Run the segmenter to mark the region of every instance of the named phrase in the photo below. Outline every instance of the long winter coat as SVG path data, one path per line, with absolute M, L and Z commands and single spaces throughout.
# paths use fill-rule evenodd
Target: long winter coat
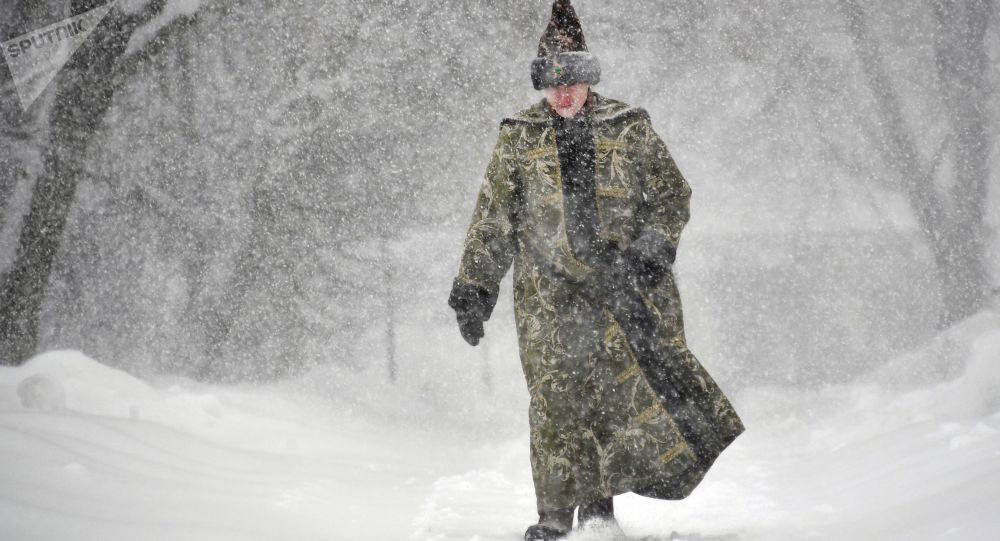
M 583 504 L 629 491 L 665 499 L 683 499 L 695 488 L 720 452 L 743 431 L 743 424 L 720 389 L 686 347 L 679 294 L 670 271 L 656 287 L 625 292 L 601 290 L 597 269 L 571 247 L 574 230 L 587 227 L 602 240 L 640 248 L 649 258 L 671 258 L 689 214 L 690 190 L 645 111 L 592 92 L 583 112 L 587 167 L 581 168 L 596 223 L 579 225 L 579 214 L 567 212 L 570 195 L 564 184 L 569 148 L 559 138 L 561 123 L 543 100 L 504 121 L 477 200 L 455 287 L 469 286 L 488 293 L 491 311 L 502 278 L 513 263 L 515 309 L 521 361 L 530 395 L 530 452 L 539 512 Z M 633 304 L 618 301 L 632 294 Z

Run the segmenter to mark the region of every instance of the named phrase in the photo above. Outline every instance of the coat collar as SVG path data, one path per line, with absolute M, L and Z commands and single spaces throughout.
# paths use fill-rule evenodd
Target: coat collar
M 592 90 L 586 106 L 593 123 L 600 123 L 619 119 L 623 117 L 635 115 L 649 117 L 644 109 L 637 107 L 633 107 L 621 101 L 606 97 Z M 534 104 L 510 117 L 504 119 L 501 124 L 549 126 L 553 126 L 557 120 L 556 115 L 544 98 Z

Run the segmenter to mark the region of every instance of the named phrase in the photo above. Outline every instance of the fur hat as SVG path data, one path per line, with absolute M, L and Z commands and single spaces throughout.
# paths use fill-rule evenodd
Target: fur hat
M 580 22 L 569 0 L 554 0 L 551 17 L 539 43 L 538 58 L 532 61 L 531 74 L 533 85 L 536 90 L 559 85 L 570 85 L 579 83 L 596 84 L 600 81 L 601 69 L 596 57 L 588 51 Z

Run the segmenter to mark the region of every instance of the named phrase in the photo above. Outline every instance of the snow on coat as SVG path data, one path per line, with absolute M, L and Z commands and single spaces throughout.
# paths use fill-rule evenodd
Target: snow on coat
M 613 294 L 594 285 L 598 271 L 573 252 L 567 232 L 556 119 L 544 99 L 504 121 L 481 188 L 467 238 L 455 288 L 474 285 L 495 301 L 500 281 L 513 264 L 515 312 L 521 361 L 530 395 L 530 438 L 532 470 L 539 512 L 575 506 L 629 491 L 669 500 L 689 496 L 720 452 L 744 430 L 727 397 L 686 347 L 679 294 L 671 271 L 654 287 L 635 292 L 642 318 L 622 311 Z M 601 240 L 640 247 L 654 258 L 675 249 L 689 216 L 690 189 L 644 111 L 592 92 L 585 111 L 593 138 L 597 233 Z M 645 329 L 622 320 L 647 320 Z

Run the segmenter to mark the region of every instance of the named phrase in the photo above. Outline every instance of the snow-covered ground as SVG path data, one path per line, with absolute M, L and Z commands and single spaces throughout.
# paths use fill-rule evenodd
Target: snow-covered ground
M 152 378 L 146 382 L 74 352 L 51 352 L 17 368 L 0 368 L 0 538 L 7 540 L 52 539 L 78 540 L 203 539 L 515 541 L 535 517 L 525 435 L 504 430 L 448 428 L 449 424 L 410 423 L 367 414 L 362 407 L 345 415 L 343 403 L 315 391 L 319 386 L 290 385 L 215 387 L 180 379 Z M 745 540 L 849 539 L 854 540 L 995 540 L 1000 536 L 1000 316 L 988 311 L 957 326 L 921 350 L 899 358 L 854 384 L 811 389 L 753 388 L 732 395 L 749 429 L 726 453 L 692 497 L 680 502 L 665 502 L 627 495 L 615 499 L 620 522 L 632 539 Z

